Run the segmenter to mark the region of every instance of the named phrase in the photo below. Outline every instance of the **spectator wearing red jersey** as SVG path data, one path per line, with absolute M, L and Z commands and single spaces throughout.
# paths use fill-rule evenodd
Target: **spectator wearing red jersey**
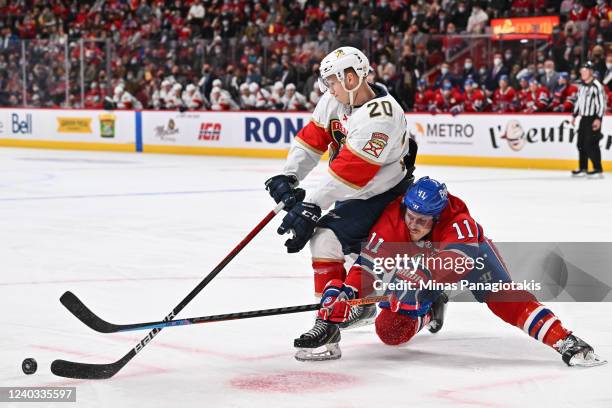
M 457 114 L 463 111 L 463 95 L 455 88 L 453 86 L 450 80 L 445 80 L 440 89 L 436 92 L 434 102 L 430 109 L 431 111 L 440 113 L 445 112 L 449 112 L 453 114 Z
M 425 79 L 422 78 L 417 81 L 417 88 L 415 93 L 414 100 L 413 110 L 416 112 L 427 112 L 430 110 L 430 106 L 434 99 L 434 92 L 429 88 Z
M 557 112 L 572 112 L 577 98 L 577 87 L 569 82 L 569 75 L 566 71 L 559 74 L 558 85 L 553 94 L 553 98 L 550 107 L 551 110 Z
M 496 89 L 493 95 L 493 112 L 512 112 L 516 111 L 516 93 L 514 89 L 509 85 L 509 80 L 507 75 L 501 75 L 499 81 L 499 88 Z
M 518 76 L 519 83 L 519 87 L 517 92 L 517 111 L 523 111 L 526 107 L 527 94 L 529 93 L 529 83 L 530 77 L 528 74 L 524 74 Z
M 471 79 L 467 79 L 464 84 L 464 112 L 479 112 L 483 111 L 486 103 L 486 99 L 484 93 L 479 89 L 474 87 L 475 82 Z
M 599 19 L 612 20 L 612 8 L 608 5 L 606 0 L 597 0 L 597 4 L 596 5 L 591 11 L 591 15 Z
M 92 82 L 90 86 L 90 90 L 85 94 L 84 107 L 88 109 L 102 109 L 103 105 L 103 98 L 99 87 L 97 82 Z
M 572 21 L 585 21 L 589 18 L 590 10 L 585 7 L 578 1 L 579 2 L 575 2 L 572 9 L 569 13 L 569 20 Z
M 527 16 L 529 12 L 530 5 L 530 1 L 528 0 L 513 0 L 512 3 L 512 9 L 516 16 Z
M 537 112 L 543 112 L 547 111 L 550 104 L 551 99 L 550 94 L 547 88 L 541 85 L 535 77 L 530 79 L 529 86 L 529 92 L 527 93 L 525 109 L 523 111 L 528 113 Z

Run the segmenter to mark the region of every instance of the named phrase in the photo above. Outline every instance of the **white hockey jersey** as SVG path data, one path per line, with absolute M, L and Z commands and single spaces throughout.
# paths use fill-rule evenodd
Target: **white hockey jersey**
M 349 199 L 366 199 L 387 191 L 399 183 L 407 173 L 402 158 L 408 154 L 409 148 L 406 119 L 403 110 L 397 101 L 380 87 L 371 85 L 377 94 L 375 98 L 358 107 L 352 107 L 341 104 L 328 92 L 323 95 L 314 110 L 311 121 L 297 134 L 292 144 L 284 170 L 285 174 L 294 175 L 301 181 L 316 165 L 325 151 L 329 149 L 330 157 L 328 172 L 316 189 L 309 191 L 305 201 L 315 203 L 323 209 L 329 208 L 334 202 Z

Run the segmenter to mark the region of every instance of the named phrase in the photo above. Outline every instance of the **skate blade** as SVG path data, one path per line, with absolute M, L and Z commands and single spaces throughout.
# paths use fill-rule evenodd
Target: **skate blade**
M 603 359 L 592 351 L 586 354 L 586 356 L 579 354 L 576 355 L 570 359 L 569 366 L 574 367 L 593 367 L 602 365 L 607 364 L 607 360 Z
M 340 330 L 343 331 L 357 328 L 373 324 L 375 322 L 376 316 L 373 316 L 373 317 L 361 320 L 358 321 L 351 325 L 343 327 L 339 326 Z
M 299 348 L 295 355 L 295 359 L 299 361 L 305 362 L 314 361 L 322 361 L 335 360 L 341 358 L 342 355 L 338 343 L 332 343 L 315 349 L 307 348 Z

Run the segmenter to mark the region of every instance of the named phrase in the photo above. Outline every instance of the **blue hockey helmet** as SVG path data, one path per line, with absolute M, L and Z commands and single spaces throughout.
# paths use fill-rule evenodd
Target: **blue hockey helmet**
M 438 217 L 448 203 L 448 192 L 445 184 L 425 176 L 416 181 L 407 191 L 403 199 L 403 204 L 409 209 L 420 214 Z

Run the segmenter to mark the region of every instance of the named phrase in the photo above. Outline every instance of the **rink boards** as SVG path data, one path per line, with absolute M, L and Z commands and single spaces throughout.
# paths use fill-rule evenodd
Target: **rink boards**
M 2 108 L 0 112 L 0 146 L 122 151 L 133 152 L 276 158 L 284 158 L 294 136 L 310 119 L 309 112 L 200 112 L 65 110 L 43 109 L 16 109 Z M 576 145 L 577 133 L 571 123 L 571 115 L 560 114 L 486 114 L 451 115 L 407 114 L 408 131 L 415 137 L 419 144 L 418 162 L 424 164 L 553 169 L 570 169 L 576 166 L 577 156 Z M 604 168 L 612 171 L 612 123 L 607 117 L 603 123 L 603 137 L 600 143 Z

